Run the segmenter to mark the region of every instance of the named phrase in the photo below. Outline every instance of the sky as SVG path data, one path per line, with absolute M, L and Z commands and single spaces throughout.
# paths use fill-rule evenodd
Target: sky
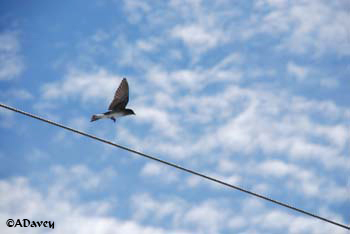
M 252 1 L 210 0 L 164 1 L 112 0 L 35 1 L 3 0 L 0 4 L 0 102 L 197 171 L 343 224 L 350 225 L 350 41 L 350 3 L 346 0 L 258 0 Z M 223 233 L 312 233 L 317 234 L 346 233 L 345 229 L 210 182 L 186 173 L 7 110 L 0 107 L 0 233 L 143 233 L 202 233 L 206 234 Z M 90 123 L 91 114 L 106 112 L 115 91 L 123 77 L 127 78 L 130 90 L 129 105 L 137 115 L 119 118 L 115 124 L 109 118 Z M 8 218 L 55 222 L 55 228 L 9 228 L 4 224 Z

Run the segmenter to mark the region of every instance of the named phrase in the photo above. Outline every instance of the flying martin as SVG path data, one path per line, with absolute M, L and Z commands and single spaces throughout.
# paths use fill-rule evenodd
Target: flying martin
M 113 120 L 115 123 L 116 119 L 116 118 L 128 115 L 135 115 L 134 111 L 131 109 L 127 109 L 125 108 L 128 102 L 129 98 L 129 92 L 128 83 L 126 79 L 124 77 L 115 93 L 114 98 L 110 104 L 107 112 L 100 114 L 92 115 L 91 120 L 91 122 L 104 118 L 109 118 Z

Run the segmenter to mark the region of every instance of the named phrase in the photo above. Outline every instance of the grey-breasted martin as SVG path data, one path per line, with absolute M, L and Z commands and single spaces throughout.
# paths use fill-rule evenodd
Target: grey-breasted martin
M 91 120 L 91 122 L 104 118 L 109 118 L 113 120 L 115 123 L 116 119 L 116 118 L 128 115 L 135 115 L 134 111 L 131 109 L 127 109 L 125 108 L 128 102 L 129 98 L 129 90 L 128 83 L 126 79 L 124 77 L 115 93 L 114 98 L 110 104 L 107 112 L 100 114 L 92 115 Z

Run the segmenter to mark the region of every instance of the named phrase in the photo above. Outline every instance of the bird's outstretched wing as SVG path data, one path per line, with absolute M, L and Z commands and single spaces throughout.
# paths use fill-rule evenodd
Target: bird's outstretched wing
M 129 92 L 128 83 L 126 79 L 124 77 L 115 93 L 113 101 L 110 104 L 108 109 L 111 110 L 118 110 L 125 109 L 129 99 Z

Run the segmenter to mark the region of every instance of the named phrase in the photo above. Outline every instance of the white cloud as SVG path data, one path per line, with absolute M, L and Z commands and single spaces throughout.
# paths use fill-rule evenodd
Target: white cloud
M 206 3 L 202 1 L 190 1 L 186 4 L 180 1 L 171 1 L 169 10 L 174 11 L 173 20 L 178 23 L 171 26 L 171 30 L 169 30 L 169 36 L 174 39 L 180 39 L 184 44 L 186 49 L 191 53 L 192 57 L 191 61 L 193 65 L 200 60 L 200 56 L 211 49 L 225 44 L 236 39 L 235 35 L 231 37 L 226 33 L 228 27 L 237 13 L 234 9 L 228 10 L 226 4 L 223 2 L 208 2 Z
M 223 36 L 219 31 L 208 31 L 205 29 L 200 25 L 187 25 L 185 26 L 177 26 L 172 30 L 171 34 L 173 37 L 181 39 L 189 48 L 193 47 L 197 47 L 199 51 L 204 51 L 213 47 L 217 45 L 217 44 Z
M 10 89 L 6 91 L 1 94 L 1 97 L 11 99 L 11 100 L 15 99 L 26 100 L 33 99 L 33 95 L 28 91 L 27 90 L 18 88 L 19 89 Z
M 282 41 L 279 47 L 287 50 L 293 53 L 299 53 L 304 54 L 311 51 L 316 55 L 332 52 L 347 56 L 350 52 L 350 47 L 347 41 L 347 34 L 348 30 L 347 23 L 350 19 L 345 3 L 340 1 L 331 5 L 326 1 L 319 0 L 309 1 L 300 0 L 291 2 L 281 1 L 273 1 L 267 0 L 257 2 L 256 7 L 262 14 L 258 16 L 258 20 L 252 21 L 248 31 L 253 35 L 260 32 L 265 32 L 277 36 L 282 36 Z M 270 6 L 269 11 L 266 11 L 266 6 Z
M 144 18 L 144 14 L 150 11 L 151 9 L 151 8 L 147 2 L 135 0 L 127 0 L 129 1 L 124 1 L 124 9 L 126 12 L 128 16 L 129 21 L 134 24 L 138 23 Z
M 102 30 L 98 30 L 92 37 L 92 39 L 96 42 L 101 42 L 106 40 L 110 38 L 110 35 L 104 31 Z
M 179 140 L 169 139 L 164 139 L 157 134 L 150 134 L 145 137 L 141 137 L 136 134 L 130 130 L 120 126 L 118 129 L 116 138 L 119 142 L 124 143 L 140 151 L 146 152 L 154 154 L 157 154 L 158 157 L 163 156 L 163 158 L 168 157 L 175 159 L 182 159 L 188 156 L 189 154 L 184 145 L 177 144 Z
M 49 158 L 47 153 L 42 150 L 38 148 L 34 148 L 30 154 L 28 156 L 27 160 L 32 161 L 43 161 L 48 159 Z
M 293 62 L 289 62 L 288 61 L 287 68 L 288 73 L 289 73 L 296 78 L 297 81 L 303 81 L 308 74 L 308 69 L 305 67 L 298 65 Z
M 284 163 L 283 161 L 274 160 L 272 161 L 266 161 L 262 163 L 259 165 L 261 173 L 262 172 L 264 173 L 262 174 L 267 174 L 269 175 L 281 177 L 279 176 L 285 176 L 295 171 L 295 167 L 292 165 Z
M 176 227 L 184 226 L 193 229 L 194 232 L 198 233 L 217 233 L 221 230 L 225 229 L 225 221 L 229 215 L 228 211 L 224 212 L 223 208 L 219 202 L 205 201 L 197 204 L 193 203 L 191 204 L 183 200 L 176 197 L 158 200 L 148 194 L 137 194 L 132 199 L 132 204 L 134 204 L 134 215 L 139 220 L 149 220 L 152 213 L 152 220 L 162 221 L 166 219 L 171 219 L 171 226 Z
M 241 63 L 236 61 L 240 59 L 238 58 L 237 54 L 232 54 L 222 59 L 217 65 L 216 65 L 211 68 L 204 69 L 199 67 L 195 67 L 191 69 L 179 69 L 172 71 L 166 70 L 159 66 L 154 66 L 147 70 L 147 80 L 151 81 L 160 88 L 162 92 L 168 95 L 173 95 L 184 91 L 189 92 L 193 94 L 200 91 L 213 84 L 222 82 L 223 83 L 228 83 L 230 82 L 237 83 L 242 80 L 243 74 L 237 67 L 237 63 Z M 173 101 L 168 104 L 172 105 Z
M 146 163 L 143 167 L 140 173 L 140 175 L 146 177 L 147 180 L 150 180 L 157 179 L 166 183 L 173 183 L 177 181 L 179 179 L 177 174 L 174 169 L 164 165 L 161 165 L 158 163 L 149 162 L 151 163 Z
M 42 96 L 46 99 L 61 99 L 63 100 L 69 97 L 78 97 L 82 99 L 82 101 L 91 101 L 102 98 L 109 100 L 113 97 L 115 90 L 118 86 L 122 78 L 123 77 L 110 74 L 106 71 L 102 69 L 99 70 L 91 73 L 87 73 L 75 70 L 70 71 L 62 81 L 56 82 L 47 83 L 42 86 Z
M 157 3 L 154 5 L 147 4 L 141 1 L 131 1 L 124 1 L 123 8 L 126 14 L 128 21 L 134 24 L 138 22 L 143 29 L 147 28 L 151 31 L 157 30 L 160 33 L 158 37 L 161 44 L 168 44 L 180 39 L 192 55 L 191 62 L 196 63 L 199 58 L 199 55 L 215 47 L 221 43 L 225 43 L 229 40 L 225 35 L 225 22 L 230 22 L 230 17 L 237 11 L 225 9 L 225 5 L 218 2 L 207 4 L 201 1 L 189 1 L 185 4 L 180 1 L 173 0 L 166 3 Z M 138 43 L 141 49 L 145 49 L 147 51 L 152 50 L 153 46 L 148 43 L 142 43 L 148 41 L 147 39 Z
M 197 226 L 197 232 L 204 233 L 218 233 L 222 230 L 229 215 L 227 210 L 219 206 L 213 202 L 205 202 L 197 206 L 194 206 L 186 212 L 184 218 L 184 222 Z
M 14 78 L 20 75 L 24 69 L 24 65 L 22 57 L 20 54 L 20 46 L 19 37 L 18 33 L 12 32 L 2 32 L 0 35 L 0 80 L 9 80 Z
M 144 56 L 148 53 L 147 49 L 151 49 L 152 43 L 157 43 L 153 41 L 146 44 L 146 42 L 138 41 L 134 42 L 123 36 L 118 36 L 113 43 L 113 47 L 116 51 L 116 55 L 115 62 L 117 66 L 122 67 L 131 67 L 137 70 L 147 70 L 154 64 L 150 64 L 150 61 Z
M 163 136 L 173 138 L 177 138 L 177 136 L 180 130 L 176 123 L 176 119 L 167 112 L 162 110 L 150 107 L 146 108 L 142 107 L 138 107 L 134 108 L 137 109 L 137 114 L 138 118 L 135 120 L 138 122 L 150 122 L 155 130 L 157 132 L 162 134 Z
M 41 178 L 47 182 L 48 193 L 33 187 L 32 181 L 24 177 L 15 177 L 0 181 L 0 215 L 5 220 L 9 218 L 26 218 L 32 220 L 49 220 L 54 221 L 56 231 L 67 233 L 191 233 L 208 233 L 235 232 L 239 231 L 260 233 L 264 230 L 273 233 L 283 230 L 287 233 L 346 233 L 341 228 L 301 215 L 265 206 L 265 203 L 254 198 L 242 200 L 238 198 L 231 200 L 220 197 L 200 199 L 193 202 L 185 200 L 176 195 L 169 196 L 159 199 L 148 193 L 133 194 L 129 200 L 119 200 L 123 197 L 110 199 L 105 197 L 101 200 L 80 200 L 81 195 L 91 191 L 95 191 L 110 185 L 110 179 L 115 177 L 115 172 L 107 168 L 100 171 L 94 171 L 84 165 L 75 165 L 70 167 L 57 166 L 45 172 L 46 176 Z M 132 217 L 119 218 L 118 202 L 126 203 L 130 205 Z M 3 225 L 0 229 L 1 233 L 26 233 L 27 229 L 20 228 L 10 229 Z M 322 208 L 324 213 L 330 214 L 332 218 L 342 223 L 342 219 Z M 47 233 L 47 229 L 41 228 L 29 230 L 33 233 Z M 17 201 L 26 201 L 25 203 Z
M 72 128 L 78 129 L 82 131 L 85 131 L 89 126 L 89 122 L 90 122 L 88 118 L 85 116 L 86 117 L 80 116 L 78 117 L 73 117 L 69 122 L 69 126 L 74 127 Z
M 55 166 L 51 168 L 51 172 L 54 176 L 56 178 L 52 185 L 48 190 L 49 195 L 52 197 L 58 196 L 59 197 L 66 197 L 67 199 L 76 198 L 79 192 L 104 188 L 111 179 L 117 176 L 116 172 L 110 168 L 106 168 L 102 171 L 97 173 L 85 165 L 81 164 L 82 165 L 75 165 L 69 168 L 66 168 L 62 166 Z
M 297 100 L 282 96 L 277 96 L 262 92 L 240 90 L 242 95 L 247 97 L 249 101 L 247 107 L 237 115 L 229 119 L 215 131 L 213 137 L 217 142 L 212 145 L 212 147 L 219 145 L 226 147 L 230 150 L 251 153 L 259 148 L 268 154 L 275 153 L 285 153 L 293 157 L 299 156 L 305 158 L 314 159 L 317 155 L 323 164 L 327 165 L 330 157 L 341 162 L 340 152 L 344 150 L 344 143 L 349 141 L 348 128 L 346 125 L 331 125 L 320 124 L 312 118 L 313 111 L 317 113 L 322 117 L 322 108 L 334 108 L 323 102 L 313 102 L 313 105 L 304 99 Z M 324 139 L 326 144 L 315 143 L 312 139 L 315 137 Z M 300 107 L 305 104 L 309 109 L 304 114 L 300 114 Z M 340 111 L 343 119 L 345 111 L 340 108 L 336 108 L 334 112 Z M 329 112 L 325 112 L 325 118 L 327 118 Z M 288 109 L 284 108 L 289 105 Z M 341 163 L 337 166 L 342 166 Z
M 60 171 L 54 178 L 53 183 L 49 183 L 48 190 L 57 192 L 47 194 L 33 187 L 28 179 L 23 177 L 17 177 L 7 180 L 0 180 L 0 195 L 2 199 L 0 201 L 0 216 L 5 220 L 9 218 L 17 219 L 18 218 L 23 219 L 24 218 L 35 221 L 48 220 L 55 222 L 55 232 L 72 233 L 142 233 L 146 234 L 153 233 L 187 233 L 177 228 L 168 230 L 164 228 L 151 226 L 143 225 L 131 219 L 120 219 L 110 215 L 112 209 L 115 214 L 115 206 L 112 201 L 105 200 L 85 201 L 78 199 L 71 199 L 65 195 L 68 191 L 78 194 L 81 187 L 69 186 L 78 176 L 80 181 L 90 183 L 84 180 L 90 180 L 95 178 L 96 174 L 90 172 L 89 169 L 83 166 L 75 166 L 67 170 L 63 168 L 54 169 Z M 8 228 L 5 224 L 0 227 L 1 233 L 26 233 L 29 231 L 32 233 L 48 233 L 47 228 L 16 228 Z M 63 181 L 55 181 L 63 177 Z M 88 188 L 92 188 L 89 184 Z M 27 201 L 25 202 L 17 202 L 19 201 Z M 63 173 L 68 171 L 68 174 Z
M 345 233 L 346 231 L 341 229 L 322 224 L 319 221 L 304 217 L 294 217 L 287 213 L 276 211 L 271 211 L 264 214 L 259 221 L 261 226 L 269 229 L 282 230 L 286 231 L 291 234 L 302 233 L 331 233 L 335 232 L 336 233 Z M 276 217 L 280 221 L 276 222 Z
M 168 155 L 182 155 L 186 156 L 209 155 L 216 149 L 220 149 L 227 154 L 234 152 L 252 154 L 260 150 L 265 154 L 283 154 L 296 161 L 303 159 L 307 161 L 317 159 L 316 163 L 328 169 L 335 168 L 346 168 L 346 160 L 342 155 L 345 149 L 345 144 L 349 141 L 348 126 L 343 122 L 347 117 L 348 109 L 337 106 L 334 102 L 309 100 L 302 97 L 294 96 L 286 91 L 274 92 L 252 88 L 242 88 L 234 83 L 225 86 L 218 92 L 211 94 L 200 94 L 201 89 L 191 91 L 195 93 L 183 93 L 189 85 L 178 86 L 173 74 L 169 73 L 154 81 L 173 91 L 168 93 L 163 89 L 156 92 L 151 90 L 148 94 L 144 96 L 144 91 L 138 93 L 135 101 L 137 105 L 136 112 L 140 112 L 140 121 L 146 123 L 150 121 L 153 130 L 162 136 L 149 135 L 147 139 L 134 135 L 136 147 L 143 146 L 145 150 L 150 149 L 149 144 L 157 144 L 156 148 L 152 147 L 152 151 L 164 153 Z M 208 81 L 201 78 L 191 78 L 193 84 L 213 82 L 217 84 L 217 80 Z M 153 70 L 153 78 L 157 77 L 158 72 Z M 145 83 L 146 87 L 151 87 L 153 82 Z M 198 133 L 189 131 L 195 128 L 199 129 Z M 176 94 L 182 92 L 181 96 Z
M 155 163 L 147 163 L 143 168 L 141 172 L 142 175 L 147 175 L 145 176 L 152 175 L 160 175 L 160 174 L 162 170 L 162 166 L 159 165 Z
M 320 85 L 323 87 L 331 89 L 337 88 L 339 86 L 339 82 L 335 79 L 327 78 L 322 79 L 320 81 Z
M 332 181 L 323 176 L 319 176 L 313 171 L 309 169 L 307 170 L 296 164 L 288 163 L 284 162 L 280 160 L 268 160 L 254 166 L 251 166 L 258 175 L 263 176 L 267 179 L 272 177 L 277 178 L 284 180 L 288 178 L 287 186 L 283 189 L 287 190 L 291 190 L 295 191 L 303 196 L 316 197 L 321 200 L 330 202 L 335 203 L 339 203 L 346 202 L 347 199 L 346 190 L 343 186 L 337 185 Z
M 227 159 L 219 159 L 218 162 L 218 170 L 223 173 L 226 173 L 236 171 L 238 170 L 240 166 L 238 164 Z
M 147 40 L 143 39 L 137 41 L 136 44 L 136 45 L 140 50 L 148 52 L 153 52 L 157 50 L 158 49 L 158 45 L 162 42 L 161 41 L 159 38 L 155 37 L 152 37 L 148 39 Z
M 348 167 L 347 159 L 344 155 L 349 137 L 348 131 L 349 127 L 341 121 L 347 118 L 348 109 L 337 106 L 332 102 L 326 101 L 313 101 L 300 97 L 296 97 L 284 92 L 276 93 L 247 88 L 240 88 L 235 85 L 225 87 L 224 91 L 205 96 L 197 95 L 185 95 L 169 102 L 170 108 L 179 108 L 179 112 L 168 111 L 165 102 L 157 101 L 153 104 L 169 114 L 179 116 L 175 121 L 178 125 L 182 125 L 180 137 L 169 140 L 158 135 L 151 135 L 146 138 L 139 137 L 128 130 L 128 137 L 118 137 L 128 139 L 128 143 L 144 151 L 172 157 L 179 159 L 179 155 L 190 157 L 193 164 L 208 165 L 219 160 L 218 169 L 219 173 L 214 173 L 207 169 L 207 173 L 215 177 L 236 185 L 241 183 L 242 178 L 246 178 L 250 181 L 256 176 L 255 172 L 271 176 L 273 183 L 282 183 L 278 179 L 287 175 L 291 182 L 281 185 L 284 191 L 295 190 L 298 196 L 316 198 L 329 204 L 345 202 L 346 197 L 341 184 L 332 184 L 332 179 L 326 176 L 335 171 L 346 171 Z M 243 154 L 254 162 L 256 152 L 263 153 L 264 159 L 277 156 L 280 160 L 264 161 L 260 166 L 246 162 L 247 165 L 253 165 L 253 171 L 249 166 L 237 165 Z M 188 187 L 196 187 L 201 184 L 201 179 L 194 177 L 189 177 L 186 181 Z M 193 125 L 200 128 L 206 126 L 204 132 L 190 134 L 186 127 Z M 152 166 L 145 166 L 142 173 L 151 173 Z M 235 107 L 234 111 L 225 116 L 225 109 Z M 314 170 L 322 171 L 325 176 L 317 177 Z M 261 189 L 272 184 L 268 181 Z M 154 173 L 159 174 L 159 168 L 155 168 Z M 213 122 L 217 127 L 210 127 Z M 164 97 L 168 98 L 172 94 L 168 94 Z M 312 166 L 304 166 L 311 162 Z M 259 185 L 251 184 L 254 188 Z M 314 118 L 316 114 L 320 119 Z M 240 157 L 235 159 L 235 155 Z M 198 114 L 198 118 L 194 117 Z
M 133 204 L 134 216 L 137 220 L 145 220 L 149 219 L 150 215 L 157 221 L 161 221 L 171 216 L 173 224 L 175 224 L 179 222 L 181 218 L 180 213 L 182 213 L 184 208 L 187 204 L 183 200 L 176 198 L 176 199 L 161 201 L 155 199 L 149 194 L 144 194 L 138 194 L 134 195 L 131 199 L 131 203 Z
M 145 222 L 149 220 L 154 223 L 161 223 L 166 220 L 167 224 L 174 227 L 185 227 L 196 233 L 220 233 L 225 232 L 234 233 L 238 232 L 249 233 L 260 233 L 264 232 L 273 233 L 278 233 L 283 230 L 286 233 L 325 233 L 347 233 L 344 229 L 331 225 L 309 217 L 265 206 L 264 203 L 254 198 L 250 198 L 242 200 L 238 199 L 234 199 L 230 204 L 224 199 L 219 198 L 209 199 L 199 202 L 199 201 L 190 203 L 175 196 L 165 199 L 159 199 L 149 194 L 137 194 L 130 199 L 133 206 L 133 213 L 136 219 Z M 335 216 L 332 219 L 342 220 Z

